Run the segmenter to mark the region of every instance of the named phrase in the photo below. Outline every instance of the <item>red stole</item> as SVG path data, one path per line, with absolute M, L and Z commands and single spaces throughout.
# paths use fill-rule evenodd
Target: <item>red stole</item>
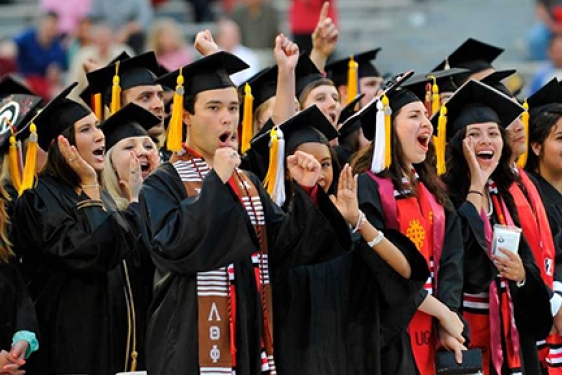
M 511 297 L 507 280 L 498 278 L 490 284 L 488 293 L 484 293 L 476 295 L 464 295 L 464 302 L 465 310 L 463 315 L 469 324 L 472 334 L 471 348 L 480 348 L 483 353 L 484 371 L 485 375 L 490 375 L 492 365 L 498 375 L 502 374 L 502 367 L 505 362 L 512 373 L 521 372 L 521 362 L 519 352 L 519 334 L 516 328 Z M 496 189 L 491 182 L 490 189 L 492 197 L 493 207 L 499 219 L 500 224 L 507 225 L 514 225 L 506 205 L 497 193 Z M 491 223 L 482 211 L 482 216 L 489 256 L 491 256 L 491 244 L 493 232 Z M 475 305 L 486 306 L 482 308 L 472 308 L 467 311 L 466 307 Z
M 431 294 L 436 294 L 438 273 L 445 233 L 445 214 L 444 209 L 436 200 L 421 181 L 418 183 L 419 195 L 396 200 L 394 188 L 390 179 L 379 177 L 370 172 L 366 172 L 377 182 L 386 226 L 398 230 L 410 239 L 425 258 L 431 271 L 431 275 L 424 288 Z M 410 323 L 408 330 L 410 335 L 412 348 L 417 367 L 421 375 L 435 375 L 435 352 L 437 345 L 437 336 L 434 328 L 433 317 L 418 310 Z

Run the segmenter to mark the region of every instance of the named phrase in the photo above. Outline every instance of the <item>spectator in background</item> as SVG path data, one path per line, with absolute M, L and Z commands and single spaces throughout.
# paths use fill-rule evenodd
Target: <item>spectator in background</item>
M 84 47 L 79 50 L 70 64 L 69 73 L 67 79 L 67 83 L 78 82 L 77 89 L 74 89 L 70 98 L 78 101 L 80 92 L 87 86 L 87 82 L 85 72 L 83 66 L 84 63 L 91 60 L 96 62 L 100 66 L 104 66 L 124 51 L 132 56 L 134 53 L 128 45 L 116 42 L 116 38 L 113 34 L 111 26 L 103 22 L 99 22 L 94 25 L 91 32 L 91 38 L 93 43 Z
M 67 67 L 66 52 L 63 45 L 62 39 L 58 30 L 58 17 L 56 13 L 50 12 L 44 14 L 39 18 L 37 27 L 31 28 L 24 31 L 15 37 L 14 41 L 17 47 L 16 59 L 16 63 L 18 71 L 25 79 L 32 91 L 47 100 L 51 98 L 53 93 L 60 89 L 61 81 L 61 74 Z
M 148 50 L 154 51 L 159 63 L 166 69 L 170 71 L 175 70 L 192 62 L 193 58 L 192 54 L 182 33 L 179 25 L 174 19 L 164 18 L 156 21 L 153 25 L 149 37 Z
M 546 60 L 548 57 L 547 50 L 548 52 L 549 42 L 553 35 L 554 34 L 562 34 L 562 0 L 536 0 L 535 8 L 539 23 L 532 28 L 528 33 L 528 47 L 531 58 L 539 60 Z
M 317 22 L 319 18 L 324 3 L 329 1 L 330 5 L 327 15 L 336 26 L 337 22 L 337 12 L 335 0 L 291 0 L 289 15 L 290 30 L 293 35 L 293 40 L 298 44 L 300 51 L 312 51 L 312 41 L 311 37 L 317 26 Z
M 217 36 L 216 40 L 217 44 L 220 49 L 234 54 L 248 64 L 250 68 L 230 76 L 234 84 L 239 85 L 258 73 L 260 69 L 259 57 L 250 49 L 241 44 L 241 39 L 240 30 L 237 24 L 233 21 L 229 19 L 223 19 L 217 23 Z
M 53 12 L 57 14 L 59 18 L 58 29 L 62 36 L 72 36 L 82 20 L 84 19 L 89 11 L 91 0 L 72 0 L 71 7 L 68 0 L 40 0 L 40 9 L 46 12 Z
M 76 28 L 68 45 L 67 54 L 68 64 L 70 65 L 73 60 L 80 49 L 86 47 L 92 43 L 92 22 L 90 18 L 84 17 L 78 24 L 77 28 Z
M 241 43 L 251 49 L 273 49 L 275 44 L 275 38 L 280 33 L 279 26 L 279 21 L 277 11 L 274 6 L 271 5 L 268 0 L 244 0 L 243 3 L 236 7 L 232 14 L 232 19 L 238 24 L 241 34 Z
M 16 62 L 16 49 L 15 45 L 12 40 L 6 39 L 0 39 L 0 77 L 1 77 L 7 74 L 14 73 L 17 71 Z
M 187 2 L 191 3 L 194 15 L 194 19 L 195 23 L 210 22 L 214 21 L 214 16 L 211 5 L 212 0 L 184 0 Z
M 554 36 L 549 40 L 548 53 L 549 62 L 537 71 L 534 76 L 530 86 L 528 96 L 532 95 L 553 78 L 562 79 L 562 33 Z
M 102 20 L 108 22 L 116 36 L 116 42 L 128 44 L 137 54 L 141 53 L 144 49 L 146 36 L 150 27 L 153 16 L 153 11 L 149 0 L 92 0 L 90 15 L 94 20 Z

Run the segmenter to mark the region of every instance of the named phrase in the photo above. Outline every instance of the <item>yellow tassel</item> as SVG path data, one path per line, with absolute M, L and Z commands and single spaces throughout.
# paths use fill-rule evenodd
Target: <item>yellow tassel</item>
M 385 165 L 385 169 L 389 168 L 392 162 L 392 129 L 391 114 L 391 110 L 389 104 L 389 99 L 385 94 L 382 98 L 383 109 L 385 114 Z
M 432 76 L 433 81 L 432 90 L 432 99 L 431 104 L 432 102 L 431 110 L 432 108 L 432 114 L 434 114 L 438 112 L 441 105 L 440 101 L 439 86 L 438 88 L 436 77 Z
M 133 351 L 131 355 L 131 359 L 132 359 L 130 368 L 130 372 L 135 372 L 137 368 L 137 363 L 138 353 L 135 351 Z
M 110 110 L 112 115 L 118 111 L 121 107 L 121 89 L 120 84 L 119 69 L 120 61 L 116 62 L 115 74 L 113 78 L 112 94 Z
M 358 76 L 358 63 L 355 61 L 353 56 L 351 56 L 348 65 L 347 91 L 347 104 L 351 103 L 354 99 L 359 93 Z
M 17 141 L 16 141 L 14 129 L 9 120 L 5 119 L 9 123 L 11 131 L 11 135 L 9 139 L 10 146 L 9 147 L 9 171 L 13 186 L 18 192 L 20 189 L 22 184 L 21 181 L 21 171 L 19 165 L 19 159 Z
M 529 139 L 529 119 L 530 121 L 529 106 L 526 99 L 523 104 L 523 106 L 525 109 L 521 117 L 521 120 L 523 124 L 525 133 L 525 152 L 519 157 L 517 165 L 521 168 L 525 168 L 527 161 L 528 157 Z
M 437 164 L 437 172 L 439 176 L 443 175 L 446 171 L 446 163 L 445 159 L 446 151 L 446 140 L 447 118 L 447 110 L 446 106 L 441 106 L 438 122 L 437 137 L 434 137 L 435 146 L 436 150 Z
M 103 112 L 102 97 L 102 93 L 98 93 L 93 96 L 93 105 L 94 113 L 98 119 L 98 120 L 102 121 L 103 119 Z
M 253 135 L 253 98 L 250 85 L 246 82 L 244 89 L 245 93 L 244 100 L 244 110 L 242 124 L 241 147 L 241 151 L 244 155 L 250 147 L 250 143 Z
M 20 196 L 25 190 L 32 188 L 34 182 L 37 156 L 38 148 L 38 137 L 36 131 L 36 125 L 31 121 L 30 130 L 31 134 L 30 135 L 26 154 L 22 185 L 18 191 Z
M 277 128 L 272 128 L 270 136 L 270 147 L 269 164 L 267 174 L 264 181 L 264 186 L 270 196 L 273 196 L 275 185 L 277 173 L 277 164 L 279 148 L 279 142 L 277 134 Z
M 182 150 L 183 134 L 182 135 L 183 119 L 184 83 L 184 79 L 182 71 L 180 67 L 178 76 L 176 80 L 177 84 L 173 99 L 172 112 L 169 127 L 166 146 L 169 151 L 176 152 Z

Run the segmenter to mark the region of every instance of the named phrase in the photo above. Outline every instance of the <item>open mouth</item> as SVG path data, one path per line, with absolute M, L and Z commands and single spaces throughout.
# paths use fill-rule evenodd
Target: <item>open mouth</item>
M 98 157 L 99 158 L 103 158 L 104 156 L 105 147 L 101 147 L 93 151 L 94 156 Z
M 486 150 L 482 151 L 479 151 L 476 155 L 478 159 L 484 160 L 488 161 L 492 159 L 494 155 L 494 152 L 490 150 Z
M 420 144 L 422 148 L 427 149 L 429 146 L 430 139 L 430 135 L 428 134 L 423 134 L 417 137 L 417 139 L 418 143 Z
M 336 113 L 329 113 L 328 116 L 329 120 L 334 124 L 335 124 L 337 120 L 337 116 Z
M 221 147 L 227 146 L 228 145 L 232 135 L 232 133 L 228 131 L 223 133 L 219 136 L 219 142 L 220 140 Z
M 146 161 L 142 160 L 144 161 L 140 161 L 140 166 L 142 174 L 143 173 L 148 172 L 150 169 L 150 164 Z

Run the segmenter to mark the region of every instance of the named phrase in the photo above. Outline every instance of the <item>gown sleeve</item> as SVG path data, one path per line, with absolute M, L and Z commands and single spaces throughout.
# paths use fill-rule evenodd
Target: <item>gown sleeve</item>
M 455 211 L 448 211 L 446 214 L 446 223 L 445 236 L 438 274 L 437 281 L 437 291 L 436 298 L 442 302 L 450 309 L 457 312 L 461 309 L 463 286 L 463 261 L 464 255 L 463 240 L 461 228 L 461 222 Z
M 187 197 L 184 187 L 173 166 L 169 163 L 163 165 L 144 182 L 140 198 L 141 213 L 147 222 L 146 239 L 156 265 L 164 269 L 181 274 L 187 274 L 216 269 L 226 265 L 244 256 L 249 256 L 256 251 L 256 246 L 250 233 L 254 230 L 245 216 L 245 212 L 231 188 L 223 182 L 213 170 L 204 178 L 200 194 L 195 197 Z
M 17 294 L 17 303 L 15 332 L 22 331 L 29 331 L 34 333 L 39 337 L 39 329 L 35 309 L 24 282 L 15 264 L 10 265 L 14 270 L 14 276 Z
M 15 242 L 18 249 L 25 254 L 34 251 L 41 251 L 47 261 L 53 260 L 70 271 L 100 273 L 104 273 L 118 265 L 120 261 L 133 245 L 129 227 L 119 213 L 106 211 L 100 207 L 94 206 L 78 209 L 76 205 L 72 206 L 69 200 L 64 200 L 62 196 L 58 194 L 56 185 L 47 188 L 41 182 L 36 189 L 28 190 L 19 198 L 16 204 L 14 218 L 14 226 L 19 229 L 14 231 Z

